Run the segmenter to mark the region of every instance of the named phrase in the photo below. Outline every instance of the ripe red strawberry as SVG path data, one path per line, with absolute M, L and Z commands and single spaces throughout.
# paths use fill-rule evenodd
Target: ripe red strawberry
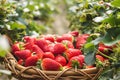
M 83 67 L 84 59 L 84 55 L 78 55 L 80 56 L 76 56 L 72 57 L 68 63 L 69 66 L 75 68 L 82 68 Z
M 107 55 L 110 55 L 111 52 L 113 47 L 116 47 L 114 46 L 107 46 L 102 43 L 100 43 L 98 47 L 98 50 L 103 53 Z
M 24 60 L 23 59 L 19 59 L 17 63 L 21 65 L 24 65 Z
M 62 43 L 68 48 L 74 48 L 74 46 L 72 42 L 65 40 L 63 40 Z
M 66 48 L 62 43 L 56 43 L 54 46 L 54 54 L 61 54 L 65 52 Z
M 28 36 L 24 36 L 23 41 L 24 39 L 25 43 L 35 43 L 36 39 L 35 37 Z
M 39 60 L 38 56 L 34 55 L 29 57 L 25 60 L 25 67 L 30 66 L 36 66 L 37 64 L 38 59 Z
M 57 71 L 58 71 L 62 69 L 62 65 L 54 60 L 49 58 L 44 58 L 41 63 L 41 66 L 42 70 Z
M 62 42 L 63 39 L 62 36 L 56 36 L 56 42 Z
M 45 47 L 49 45 L 48 44 L 47 40 L 43 39 L 45 38 L 41 38 L 37 40 L 36 41 L 36 45 L 37 45 L 44 51 L 45 51 Z
M 69 61 L 72 57 L 77 56 L 82 54 L 82 51 L 78 49 L 68 48 L 70 49 L 66 50 L 64 54 L 67 60 Z
M 63 34 L 62 37 L 63 40 L 67 40 L 71 42 L 75 41 L 74 40 L 74 37 L 70 34 Z
M 51 44 L 50 44 L 46 46 L 45 45 L 44 52 L 50 52 L 54 53 L 54 45 L 56 44 L 53 43 Z
M 24 49 L 28 49 L 31 50 L 33 45 L 35 44 L 36 39 L 34 37 L 26 36 L 24 38 L 25 43 L 24 47 L 26 48 Z
M 40 49 L 37 45 L 33 45 L 32 48 L 32 52 L 36 55 L 37 55 L 39 59 L 42 59 L 44 54 L 44 53 L 41 48 Z
M 24 60 L 31 56 L 31 54 L 30 50 L 19 50 L 21 51 L 16 51 L 15 54 L 15 56 L 19 58 L 19 59 L 23 59 Z
M 54 59 L 55 57 L 52 52 L 45 52 L 43 56 L 43 58 L 49 58 Z
M 63 42 L 61 41 L 66 40 L 72 42 L 74 41 L 74 37 L 70 34 L 64 34 L 61 36 L 56 36 L 56 41 L 59 42 Z
M 54 42 L 55 40 L 54 36 L 49 34 L 47 35 L 45 35 L 44 38 L 46 40 L 50 40 L 48 41 Z
M 22 46 L 23 46 L 23 43 L 21 42 L 17 42 L 13 44 L 12 47 L 12 52 L 15 53 L 15 51 L 20 51 Z
M 96 58 L 102 62 L 104 62 L 105 59 L 100 55 L 96 55 Z
M 73 31 L 68 33 L 75 37 L 76 37 L 80 34 L 79 33 L 78 31 Z
M 76 48 L 80 49 L 86 42 L 86 41 L 89 36 L 89 34 L 81 34 L 83 35 L 79 35 L 76 40 Z
M 62 66 L 65 66 L 67 62 L 65 58 L 66 57 L 64 57 L 60 55 L 59 55 L 55 57 L 55 61 L 59 62 Z

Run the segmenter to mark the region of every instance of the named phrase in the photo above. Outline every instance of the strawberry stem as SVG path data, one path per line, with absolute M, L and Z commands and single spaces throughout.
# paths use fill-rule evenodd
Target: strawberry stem
M 75 65 L 75 70 L 77 73 L 77 65 Z
M 98 53 L 99 54 L 105 57 L 114 61 L 115 61 L 117 60 L 111 57 L 106 55 L 98 50 L 97 49 Z

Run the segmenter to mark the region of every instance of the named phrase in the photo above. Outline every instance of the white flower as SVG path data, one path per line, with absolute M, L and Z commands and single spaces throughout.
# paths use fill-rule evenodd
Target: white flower
M 114 11 L 113 10 L 109 10 L 105 13 L 110 14 Z
M 41 15 L 40 11 L 33 11 L 33 14 L 37 16 Z
M 100 22 L 105 19 L 102 17 L 96 17 L 92 20 L 95 22 Z
M 27 1 L 23 1 L 22 6 L 25 7 L 29 4 L 28 3 Z
M 73 6 L 69 8 L 69 10 L 75 13 L 78 8 L 77 6 Z
M 24 8 L 23 10 L 24 12 L 28 12 L 31 11 L 27 8 Z
M 35 3 L 32 1 L 30 1 L 29 4 L 32 5 Z
M 32 31 L 32 37 L 38 37 L 39 35 L 36 31 Z
M 11 29 L 10 25 L 6 25 L 7 29 L 10 30 Z
M 40 7 L 44 7 L 44 3 L 40 3 Z
M 37 10 L 40 8 L 36 5 L 35 8 Z

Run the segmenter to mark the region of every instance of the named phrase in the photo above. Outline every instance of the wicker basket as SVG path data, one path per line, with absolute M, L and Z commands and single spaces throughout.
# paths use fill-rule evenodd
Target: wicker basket
M 43 71 L 37 68 L 32 66 L 30 67 L 26 67 L 19 65 L 14 57 L 11 53 L 7 53 L 6 58 L 5 56 L 5 61 L 4 61 L 6 68 L 10 70 L 11 71 L 13 76 L 21 80 L 97 80 L 98 77 L 103 69 L 102 68 L 98 69 L 97 68 L 83 69 L 77 69 L 77 70 L 70 68 L 72 69 L 66 69 L 62 71 Z
M 62 71 L 44 71 L 39 69 L 34 66 L 26 67 L 23 66 L 18 64 L 16 59 L 15 58 L 12 54 L 13 53 L 8 52 L 5 58 L 4 59 L 4 63 L 6 68 L 10 70 L 12 72 L 12 76 L 13 76 L 20 80 L 97 80 L 100 74 L 103 70 L 103 68 L 97 69 L 99 68 L 94 67 L 96 68 L 84 69 L 75 69 L 71 68 L 69 69 L 65 69 Z M 12 43 L 11 39 L 7 36 L 5 34 L 5 36 L 8 40 L 10 44 L 11 46 L 12 44 Z

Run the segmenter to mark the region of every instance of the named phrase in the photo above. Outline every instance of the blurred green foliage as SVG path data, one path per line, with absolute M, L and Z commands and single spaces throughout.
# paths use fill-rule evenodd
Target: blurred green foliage
M 1 0 L 0 3 L 0 32 L 1 34 L 5 34 L 11 38 L 13 42 L 14 41 L 17 40 L 21 40 L 24 35 L 34 35 L 44 33 L 46 32 L 47 27 L 51 27 L 52 22 L 54 21 L 52 17 L 52 15 L 56 13 L 57 11 L 55 7 L 55 6 L 57 3 L 57 1 L 51 0 L 36 0 L 32 1 L 34 0 L 20 1 L 22 0 L 18 1 L 13 1 L 15 0 L 11 1 Z
M 69 0 L 71 1 L 67 0 L 66 1 L 66 3 L 68 7 L 68 20 L 70 20 L 71 24 L 69 26 L 71 30 L 76 30 L 76 29 L 80 31 L 82 33 L 99 33 L 103 34 L 107 31 L 105 30 L 113 27 L 120 27 L 120 21 L 119 17 L 120 13 L 119 14 L 120 9 L 117 7 L 119 4 L 119 0 L 114 0 L 116 1 L 110 0 Z M 112 3 L 110 2 L 113 1 Z

